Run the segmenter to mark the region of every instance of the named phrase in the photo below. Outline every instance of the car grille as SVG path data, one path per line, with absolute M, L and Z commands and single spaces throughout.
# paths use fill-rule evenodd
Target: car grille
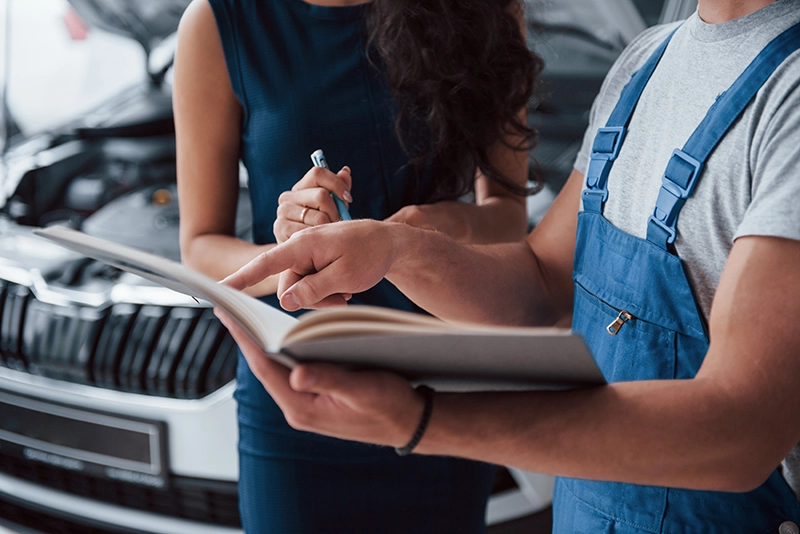
M 61 306 L 39 301 L 28 287 L 0 280 L 0 365 L 52 378 L 118 390 L 165 397 L 198 398 L 217 390 L 235 377 L 236 345 L 209 308 L 176 307 L 119 303 L 103 309 L 79 305 Z
M 236 483 L 206 480 L 183 477 L 170 477 L 171 488 L 157 489 L 107 479 L 97 478 L 0 454 L 0 471 L 10 476 L 74 495 L 152 513 L 205 523 L 238 528 L 240 524 Z

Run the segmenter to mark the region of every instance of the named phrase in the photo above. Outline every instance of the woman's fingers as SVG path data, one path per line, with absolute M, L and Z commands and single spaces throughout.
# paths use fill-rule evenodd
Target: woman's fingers
M 339 173 L 335 174 L 326 169 L 315 167 L 308 172 L 292 189 L 281 194 L 278 200 L 277 218 L 273 225 L 273 229 L 277 242 L 281 243 L 285 241 L 296 232 L 308 227 L 318 226 L 342 220 L 333 198 L 332 194 L 345 201 L 348 206 L 352 199 L 350 189 L 352 180 L 349 167 L 344 167 Z
M 340 220 L 335 203 L 329 192 L 325 188 L 317 187 L 298 191 L 283 192 L 279 198 L 279 203 L 277 214 L 279 218 L 284 218 L 310 226 L 316 226 Z
M 338 177 L 345 182 L 346 188 L 342 193 L 342 199 L 346 201 L 348 204 L 352 202 L 352 198 L 350 192 L 352 189 L 352 175 L 351 170 L 348 166 L 344 166 L 337 174 Z
M 352 203 L 352 196 L 350 191 L 352 186 L 352 179 L 349 167 L 345 167 L 337 173 L 334 173 L 330 170 L 318 167 L 314 167 L 308 171 L 304 177 L 292 187 L 292 191 L 298 191 L 316 188 L 322 188 L 335 195 L 340 199 L 348 203 Z
M 282 243 L 287 240 L 295 233 L 308 228 L 306 225 L 283 218 L 278 218 L 273 225 L 273 230 L 277 243 Z

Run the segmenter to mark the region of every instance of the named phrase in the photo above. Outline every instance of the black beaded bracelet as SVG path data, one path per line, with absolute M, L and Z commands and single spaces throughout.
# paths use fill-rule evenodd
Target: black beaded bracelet
M 411 454 L 414 448 L 418 445 L 421 440 L 430 420 L 432 414 L 434 390 L 425 385 L 421 385 L 415 388 L 417 392 L 421 393 L 424 399 L 424 408 L 422 416 L 418 425 L 409 443 L 403 447 L 395 448 L 395 452 L 401 456 L 405 456 Z

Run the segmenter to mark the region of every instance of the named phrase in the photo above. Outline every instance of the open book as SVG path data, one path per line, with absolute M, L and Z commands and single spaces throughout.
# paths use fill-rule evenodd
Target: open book
M 510 390 L 575 387 L 606 383 L 582 339 L 566 329 L 494 327 L 447 323 L 432 317 L 377 307 L 353 306 L 310 312 L 297 319 L 252 297 L 223 285 L 176 262 L 135 249 L 62 227 L 51 227 L 34 233 L 85 255 L 133 273 L 184 294 L 204 299 L 222 309 L 272 358 L 290 368 L 298 362 L 313 361 L 343 364 L 354 368 L 390 370 L 416 383 L 425 383 L 440 391 Z

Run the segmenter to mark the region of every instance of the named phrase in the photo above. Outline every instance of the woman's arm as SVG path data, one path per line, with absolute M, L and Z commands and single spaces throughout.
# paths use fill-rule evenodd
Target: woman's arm
M 180 207 L 180 231 L 182 260 L 185 264 L 215 279 L 222 279 L 274 245 L 258 246 L 235 238 L 235 218 L 239 189 L 239 158 L 242 109 L 231 87 L 214 15 L 207 0 L 194 0 L 183 16 L 178 32 L 173 99 L 177 145 L 178 190 Z M 254 296 L 275 293 L 278 277 L 269 277 L 247 291 Z
M 478 172 L 475 181 L 475 203 L 455 201 L 444 201 L 432 204 L 406 206 L 387 219 L 388 222 L 402 222 L 422 228 L 443 232 L 458 242 L 478 244 L 510 242 L 520 241 L 527 234 L 528 224 L 525 197 L 514 194 L 495 182 Z M 528 172 L 528 155 L 525 149 L 515 149 L 498 142 L 491 150 L 493 165 L 521 187 L 526 187 Z
M 471 208 L 470 222 L 467 226 L 469 231 L 468 242 L 477 244 L 482 243 L 518 241 L 524 238 L 528 232 L 528 223 L 526 197 L 514 194 L 486 177 L 479 172 L 475 182 L 476 204 Z M 498 142 L 490 151 L 493 165 L 506 176 L 511 177 L 516 185 L 526 188 L 528 181 L 528 163 L 529 159 L 527 147 L 515 149 Z M 520 113 L 527 119 L 527 109 Z

